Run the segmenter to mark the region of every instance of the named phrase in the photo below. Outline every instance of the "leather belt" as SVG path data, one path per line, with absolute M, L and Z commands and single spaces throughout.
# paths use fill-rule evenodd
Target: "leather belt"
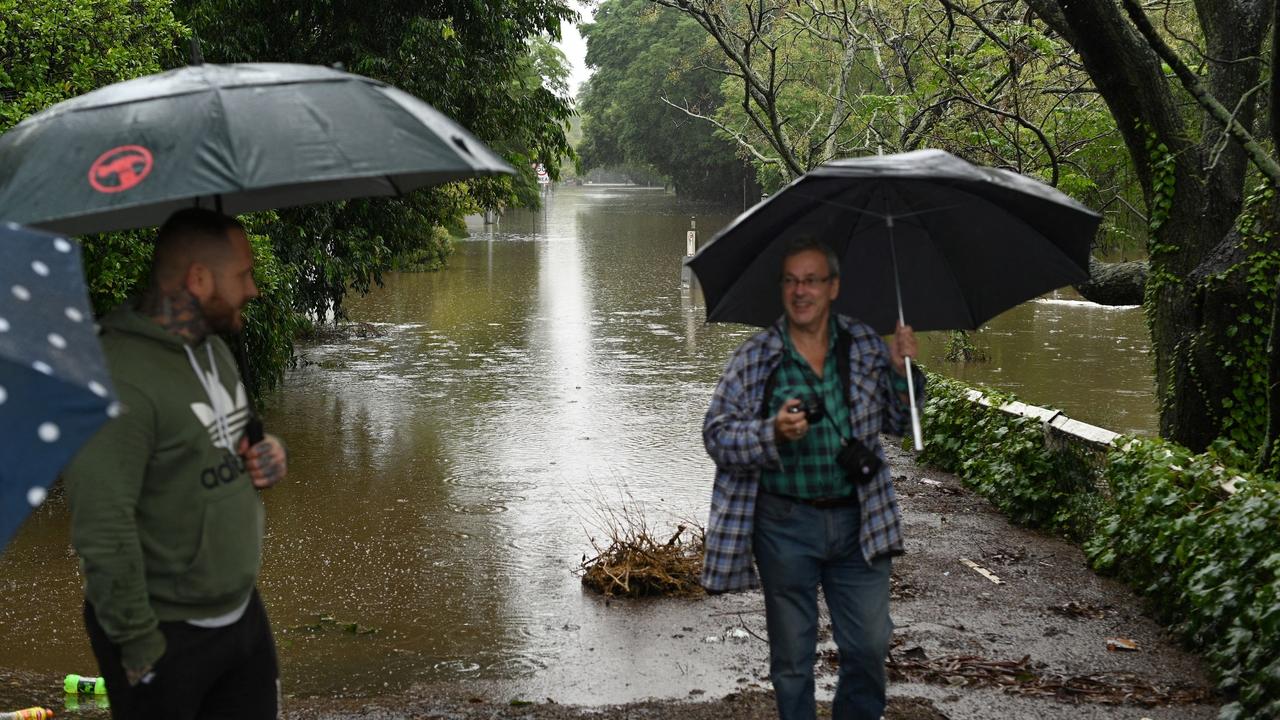
M 801 504 L 820 509 L 827 509 L 858 506 L 859 502 L 858 496 L 855 494 L 842 497 L 814 498 L 804 498 L 763 491 L 767 494 L 790 502 Z

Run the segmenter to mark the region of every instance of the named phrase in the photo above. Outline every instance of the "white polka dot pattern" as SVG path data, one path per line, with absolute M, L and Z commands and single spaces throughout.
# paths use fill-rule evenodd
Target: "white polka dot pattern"
M 108 368 L 94 329 L 79 246 L 67 239 L 0 221 L 0 323 L 0 348 L 5 361 L 0 372 L 0 426 L 9 437 L 0 447 L 0 461 L 8 478 L 22 478 L 21 484 L 12 484 L 5 492 L 19 514 L 6 511 L 0 519 L 0 544 L 12 535 L 14 518 L 20 522 L 25 511 L 45 503 L 58 472 L 97 429 L 123 411 L 113 396 Z
M 57 441 L 61 435 L 61 431 L 57 424 L 50 422 L 44 422 L 38 427 L 37 432 L 40 439 L 47 443 L 52 443 Z
M 27 493 L 27 501 L 32 508 L 40 506 L 44 502 L 47 497 L 47 492 L 44 487 L 34 486 L 29 489 Z

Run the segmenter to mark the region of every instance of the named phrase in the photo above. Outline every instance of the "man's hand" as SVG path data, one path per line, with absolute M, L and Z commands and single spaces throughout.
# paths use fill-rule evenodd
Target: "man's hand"
M 786 441 L 795 441 L 801 439 L 807 433 L 809 426 L 805 413 L 798 410 L 802 402 L 798 399 L 793 398 L 786 400 L 774 418 L 775 434 Z
M 136 686 L 140 683 L 149 685 L 155 676 L 152 665 L 148 665 L 141 669 L 135 669 L 125 668 L 127 682 L 131 686 Z
M 896 372 L 903 377 L 907 377 L 906 360 L 908 356 L 914 360 L 917 356 L 917 342 L 911 326 L 898 323 L 890 348 L 891 361 Z
M 239 448 L 239 454 L 244 458 L 254 486 L 260 489 L 271 488 L 287 475 L 287 456 L 283 446 L 275 435 L 267 434 L 262 441 L 251 447 L 247 438 L 242 438 Z

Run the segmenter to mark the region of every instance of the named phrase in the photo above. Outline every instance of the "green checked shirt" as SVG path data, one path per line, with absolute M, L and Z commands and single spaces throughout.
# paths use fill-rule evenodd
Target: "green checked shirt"
M 844 400 L 836 355 L 837 326 L 833 314 L 829 329 L 829 340 L 822 377 L 816 375 L 805 358 L 796 350 L 785 326 L 782 335 L 784 347 L 770 402 L 770 416 L 774 416 L 788 399 L 796 398 L 812 408 L 815 398 L 821 398 L 826 416 L 816 423 L 810 423 L 809 430 L 800 440 L 779 443 L 778 452 L 781 462 L 778 469 L 764 469 L 760 479 L 763 490 L 776 494 L 809 499 L 843 497 L 854 494 L 855 488 L 835 460 L 842 446 L 842 437 L 839 428 L 850 428 L 849 408 Z

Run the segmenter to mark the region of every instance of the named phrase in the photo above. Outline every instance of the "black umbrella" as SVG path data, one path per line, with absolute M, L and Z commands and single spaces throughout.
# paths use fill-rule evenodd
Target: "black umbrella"
M 817 167 L 736 219 L 688 261 L 704 290 L 708 320 L 768 326 L 783 313 L 778 281 L 786 240 L 797 235 L 812 235 L 832 246 L 841 260 L 841 290 L 833 309 L 860 319 L 882 334 L 892 333 L 897 323 L 907 321 L 917 330 L 974 329 L 1005 310 L 1058 287 L 1087 280 L 1089 254 L 1100 216 L 1053 188 L 1016 173 L 972 165 L 941 150 L 921 150 L 907 153 L 836 161 Z M 921 444 L 918 422 L 913 413 L 917 449 Z
M 400 195 L 422 186 L 515 171 L 467 131 L 419 99 L 379 81 L 325 67 L 290 64 L 195 65 L 112 85 L 57 104 L 25 120 L 0 137 L 0 216 L 71 235 L 160 225 L 174 210 L 198 204 L 230 215 L 356 197 Z
M 0 458 L 0 549 L 6 544 L 30 510 L 43 502 L 48 488 L 69 459 L 116 410 L 114 394 L 94 327 L 78 247 L 64 238 L 30 230 L 11 223 L 0 223 L 0 246 L 4 246 L 4 262 L 0 264 Z

